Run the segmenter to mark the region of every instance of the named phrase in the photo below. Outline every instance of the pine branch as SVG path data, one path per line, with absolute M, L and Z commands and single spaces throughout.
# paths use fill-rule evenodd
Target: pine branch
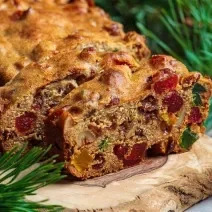
M 55 156 L 52 157 L 44 161 L 39 163 L 40 159 L 42 159 L 46 154 L 49 151 L 50 147 L 45 150 L 39 147 L 35 147 L 27 153 L 23 155 L 26 149 L 26 144 L 23 148 L 19 149 L 16 147 L 12 150 L 4 154 L 0 157 L 0 211 L 9 212 L 36 212 L 40 209 L 45 209 L 53 212 L 62 211 L 62 207 L 54 205 L 47 205 L 43 204 L 47 200 L 38 202 L 31 202 L 26 200 L 25 197 L 31 195 L 35 195 L 35 191 L 40 188 L 64 178 L 65 176 L 60 174 L 63 167 L 63 163 L 55 163 Z
M 146 26 L 138 21 L 137 20 L 137 25 L 141 32 L 157 42 L 158 45 L 166 52 L 172 55 L 175 50 L 175 57 L 179 59 L 186 64 L 190 71 L 198 71 L 205 75 L 212 76 L 212 70 L 211 72 L 212 62 L 212 15 L 211 0 L 204 0 L 200 1 L 196 0 L 187 1 L 181 0 L 174 0 L 176 1 L 169 0 L 169 10 L 163 10 L 159 18 L 160 22 L 164 25 L 167 32 L 172 39 L 172 43 L 175 43 L 175 48 L 170 48 L 170 43 L 166 43 L 168 42 L 161 38 L 159 43 L 154 33 L 150 33 Z

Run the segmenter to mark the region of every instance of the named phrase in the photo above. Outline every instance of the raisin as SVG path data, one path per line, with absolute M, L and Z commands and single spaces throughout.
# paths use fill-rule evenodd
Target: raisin
M 150 111 L 146 111 L 146 113 L 143 109 L 143 107 L 138 107 L 138 111 L 143 117 L 144 115 L 145 121 L 146 125 L 147 124 L 153 120 L 153 119 L 157 119 L 158 115 L 158 110 L 154 110 L 149 112 Z
M 114 146 L 113 150 L 114 154 L 118 157 L 119 160 L 124 159 L 124 156 L 127 154 L 128 150 L 128 146 L 122 144 L 118 144 Z
M 150 76 L 146 78 L 146 84 L 145 88 L 148 90 L 151 89 L 151 86 L 153 82 L 153 78 L 154 77 Z
M 135 130 L 135 135 L 140 137 L 144 136 L 143 131 L 140 127 L 139 129 Z
M 163 104 L 167 105 L 168 107 L 168 112 L 170 113 L 174 113 L 179 111 L 182 107 L 184 102 L 182 97 L 181 97 L 177 91 L 174 91 L 171 93 L 163 99 Z
M 150 95 L 148 96 L 144 99 L 141 101 L 142 105 L 142 109 L 145 111 L 150 111 L 148 112 L 153 111 L 157 109 L 158 109 L 157 102 L 157 101 L 154 96 Z
M 159 76 L 160 74 L 159 80 L 155 82 L 154 87 L 155 92 L 159 94 L 161 94 L 168 91 L 175 89 L 177 85 L 178 81 L 178 76 L 169 69 L 167 68 L 161 70 Z
M 198 123 L 202 123 L 203 120 L 202 115 L 200 111 L 199 107 L 193 107 L 191 110 L 190 114 L 188 118 L 188 123 L 194 124 L 195 123 L 200 124 Z
M 16 129 L 21 133 L 25 133 L 32 129 L 33 126 L 35 125 L 37 117 L 33 112 L 25 112 L 24 114 L 16 118 L 15 123 Z
M 103 168 L 103 167 L 105 163 L 105 159 L 102 153 L 98 153 L 97 155 L 96 153 L 94 160 L 98 162 L 97 163 L 93 165 L 92 166 L 93 169 L 98 169 L 96 170 Z

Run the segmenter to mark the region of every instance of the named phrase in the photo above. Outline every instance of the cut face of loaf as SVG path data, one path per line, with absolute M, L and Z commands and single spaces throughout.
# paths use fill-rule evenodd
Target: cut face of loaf
M 2 86 L 13 78 L 30 63 L 34 62 L 39 63 L 43 63 L 49 59 L 62 51 L 60 43 L 62 42 L 64 48 L 70 48 L 67 38 L 71 39 L 76 38 L 80 39 L 82 35 L 80 32 L 84 31 L 86 35 L 94 38 L 98 41 L 94 45 L 91 38 L 90 43 L 84 43 L 83 38 L 81 41 L 81 45 L 76 47 L 77 49 L 81 48 L 81 49 L 92 46 L 99 48 L 103 51 L 107 50 L 114 51 L 120 50 L 120 42 L 123 42 L 127 51 L 132 53 L 139 61 L 149 55 L 149 51 L 145 44 L 145 41 L 143 37 L 131 32 L 126 35 L 125 34 L 122 29 L 122 25 L 112 21 L 104 11 L 94 5 L 92 0 L 59 1 L 57 0 L 31 1 L 21 0 L 16 1 L 8 0 L 0 3 L 0 74 L 0 86 Z M 110 45 L 111 41 L 114 45 Z
M 150 61 L 144 62 L 139 71 L 131 74 L 124 70 L 105 71 L 102 75 L 80 86 L 67 95 L 59 105 L 52 109 L 46 124 L 46 142 L 53 144 L 52 154 L 56 153 L 60 155 L 60 160 L 65 161 L 65 167 L 68 173 L 82 179 L 98 176 L 117 171 L 127 167 L 136 165 L 140 163 L 148 157 L 172 153 L 187 151 L 198 138 L 198 134 L 204 132 L 203 122 L 207 116 L 208 110 L 208 101 L 211 94 L 211 85 L 210 81 L 204 78 L 198 73 L 188 73 L 187 69 L 179 62 L 170 57 L 159 55 L 153 57 Z
M 30 147 L 36 145 L 44 146 L 43 139 L 43 132 L 44 122 L 50 108 L 57 105 L 62 99 L 66 95 L 73 89 L 85 82 L 90 80 L 96 76 L 101 74 L 105 69 L 106 73 L 116 69 L 122 69 L 129 73 L 138 71 L 140 65 L 129 53 L 121 51 L 115 52 L 110 52 L 110 50 L 101 51 L 95 47 L 87 47 L 83 49 L 71 49 L 72 45 L 77 46 L 83 41 L 85 45 L 95 45 L 97 41 L 96 40 L 92 42 L 90 37 L 86 38 L 76 39 L 67 39 L 66 43 L 70 45 L 70 49 L 66 48 L 61 50 L 63 51 L 57 55 L 56 55 L 41 65 L 33 63 L 29 65 L 16 76 L 15 79 L 0 89 L 1 100 L 0 139 L 3 151 L 8 151 L 15 145 L 22 145 L 26 142 L 28 142 Z

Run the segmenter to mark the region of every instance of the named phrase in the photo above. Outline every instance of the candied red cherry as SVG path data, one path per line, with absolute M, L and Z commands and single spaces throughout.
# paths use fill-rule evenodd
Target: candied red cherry
M 163 104 L 167 105 L 168 107 L 168 112 L 170 113 L 174 113 L 178 111 L 182 108 L 184 102 L 182 97 L 180 96 L 178 92 L 174 91 L 171 93 L 163 99 Z
M 155 82 L 154 87 L 155 92 L 159 94 L 161 94 L 167 91 L 169 91 L 175 89 L 177 85 L 178 81 L 178 76 L 173 72 L 169 69 L 167 68 L 160 70 L 159 77 L 159 79 Z
M 115 155 L 117 156 L 119 160 L 123 159 L 126 154 L 127 154 L 128 150 L 128 146 L 123 145 L 121 144 L 117 144 L 119 145 L 115 145 L 113 150 Z
M 188 118 L 188 123 L 194 124 L 195 123 L 200 124 L 198 123 L 202 123 L 203 120 L 201 112 L 199 108 L 200 107 L 193 107 L 191 110 L 190 114 Z
M 35 124 L 37 117 L 33 112 L 25 112 L 24 114 L 16 118 L 15 123 L 16 129 L 21 133 L 25 133 L 32 129 L 32 128 Z
M 131 151 L 130 155 L 125 158 L 128 160 L 135 160 L 142 159 L 145 155 L 147 145 L 146 143 L 142 143 L 140 144 L 134 144 Z
M 124 166 L 132 166 L 138 164 L 141 160 L 141 159 L 145 157 L 147 146 L 147 144 L 145 143 L 143 143 L 139 144 L 134 144 L 131 151 L 130 155 L 129 155 L 123 159 Z

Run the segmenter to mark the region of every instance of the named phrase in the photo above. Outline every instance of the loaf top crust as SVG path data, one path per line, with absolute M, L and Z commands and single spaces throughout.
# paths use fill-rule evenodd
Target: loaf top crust
M 139 60 L 149 55 L 149 51 L 145 44 L 145 38 L 134 33 L 128 33 L 126 36 L 122 29 L 122 25 L 112 21 L 108 15 L 101 9 L 95 6 L 92 0 L 79 0 L 68 2 L 70 1 L 58 0 L 43 0 L 39 1 L 27 0 L 8 0 L 4 1 L 0 1 L 0 78 L 0 85 L 2 85 L 11 79 L 21 70 L 29 64 L 33 62 L 42 62 L 54 56 L 54 54 L 60 54 L 62 48 L 69 48 L 67 41 L 67 37 L 78 37 L 80 40 L 80 34 L 85 33 L 87 37 L 93 38 L 97 40 L 103 51 L 109 46 L 114 47 L 114 51 L 122 44 L 127 40 L 128 44 L 124 46 L 133 52 L 131 53 Z M 81 49 L 84 46 L 83 41 L 81 41 Z M 69 60 L 69 55 L 64 57 Z

